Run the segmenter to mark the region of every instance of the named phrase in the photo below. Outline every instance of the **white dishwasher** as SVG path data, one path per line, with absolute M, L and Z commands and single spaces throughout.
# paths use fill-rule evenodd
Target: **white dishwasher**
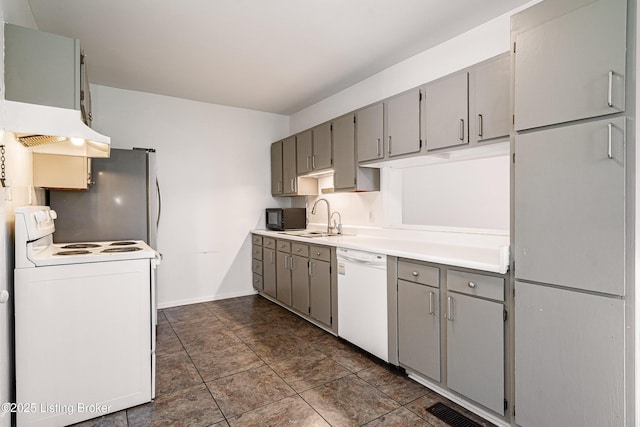
M 337 248 L 338 272 L 338 335 L 348 341 L 387 362 L 388 358 L 387 282 L 387 264 L 386 255 L 341 248 Z

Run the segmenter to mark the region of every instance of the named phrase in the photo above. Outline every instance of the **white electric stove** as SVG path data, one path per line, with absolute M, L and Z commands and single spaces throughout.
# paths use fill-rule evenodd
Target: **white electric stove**
M 53 244 L 56 214 L 46 206 L 25 206 L 15 210 L 15 291 L 16 391 L 17 426 L 64 426 L 151 401 L 155 394 L 155 333 L 156 315 L 155 292 L 155 270 L 160 260 L 157 252 L 141 241 L 120 241 Z

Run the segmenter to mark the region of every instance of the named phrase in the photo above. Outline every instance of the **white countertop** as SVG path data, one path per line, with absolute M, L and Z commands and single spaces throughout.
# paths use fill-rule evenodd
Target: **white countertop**
M 367 251 L 400 257 L 474 269 L 503 274 L 508 271 L 509 261 L 509 245 L 498 245 L 493 242 L 484 244 L 465 245 L 422 240 L 410 240 L 361 235 L 340 235 L 324 237 L 304 237 L 285 234 L 281 232 L 257 229 L 259 230 L 251 230 L 252 233 L 270 237 L 301 242 L 308 244 L 315 244 Z

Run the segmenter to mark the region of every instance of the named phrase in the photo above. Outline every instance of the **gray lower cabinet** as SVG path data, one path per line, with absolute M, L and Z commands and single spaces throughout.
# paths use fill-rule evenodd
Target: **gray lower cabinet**
M 439 289 L 434 287 L 399 279 L 397 283 L 398 299 L 398 357 L 400 365 L 424 375 L 439 382 L 441 378 L 440 367 L 440 342 Z
M 470 86 L 470 103 L 473 107 L 474 114 L 470 119 L 470 139 L 475 142 L 482 142 L 497 138 L 509 136 L 511 126 L 510 107 L 510 56 L 508 52 L 493 59 L 477 65 L 471 70 L 472 82 Z
M 393 97 L 385 101 L 385 122 L 386 144 L 386 156 L 391 157 L 419 152 L 422 145 L 420 127 L 420 107 L 422 96 L 420 89 L 415 89 Z
M 4 63 L 5 99 L 20 102 L 80 110 L 80 61 L 81 55 L 79 40 L 6 23 L 4 27 Z
M 516 423 L 522 427 L 554 426 L 580 427 L 623 426 L 625 417 L 625 328 L 624 324 L 625 302 L 620 299 L 515 281 L 515 375 Z
M 504 378 L 504 322 L 503 318 L 504 308 L 503 304 L 460 293 L 449 292 L 447 298 L 447 387 L 500 414 L 504 414 L 505 383 Z
M 309 273 L 308 258 L 305 256 L 292 255 L 290 261 L 292 289 L 292 307 L 301 312 L 308 314 L 309 312 Z
M 467 71 L 451 75 L 425 86 L 425 135 L 427 151 L 468 144 L 469 140 L 468 105 L 468 87 L 469 74 Z
M 382 102 L 366 107 L 356 112 L 356 137 L 357 159 L 359 163 L 374 160 L 380 159 L 384 157 L 384 106 Z
M 627 0 L 575 1 L 542 2 L 512 18 L 512 39 L 515 44 L 515 87 L 514 124 L 516 131 L 619 112 L 625 110 L 624 88 L 626 56 L 626 16 Z
M 328 326 L 332 327 L 332 306 L 331 299 L 332 295 L 331 288 L 331 248 L 323 246 L 310 246 L 309 274 L 309 303 L 310 301 L 309 312 L 310 316 L 316 320 Z
M 275 298 L 277 294 L 276 287 L 276 251 L 273 249 L 263 248 L 263 289 L 264 293 L 270 296 Z
M 601 120 L 515 135 L 515 188 L 515 278 L 624 296 L 625 282 L 625 118 L 619 117 L 609 120 Z
M 447 372 L 447 387 L 482 405 L 503 416 L 505 412 L 505 309 L 503 304 L 505 295 L 505 276 L 497 276 L 453 269 L 448 269 L 446 274 L 447 298 L 446 304 Z
M 291 264 L 290 265 L 291 258 L 291 254 L 277 251 L 276 256 L 276 297 L 279 301 L 288 306 L 291 306 L 292 300 L 291 298 L 292 294 L 292 287 Z
M 271 144 L 271 192 L 274 196 L 278 195 L 282 195 L 283 191 L 283 148 L 282 141 L 278 141 Z

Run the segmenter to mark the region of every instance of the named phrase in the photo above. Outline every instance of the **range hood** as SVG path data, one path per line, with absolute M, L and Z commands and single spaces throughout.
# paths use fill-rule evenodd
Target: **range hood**
M 97 132 L 85 125 L 81 119 L 81 112 L 77 110 L 4 100 L 1 107 L 0 126 L 4 131 L 13 133 L 16 139 L 35 153 L 52 154 L 99 158 L 106 158 L 110 156 L 110 138 Z

